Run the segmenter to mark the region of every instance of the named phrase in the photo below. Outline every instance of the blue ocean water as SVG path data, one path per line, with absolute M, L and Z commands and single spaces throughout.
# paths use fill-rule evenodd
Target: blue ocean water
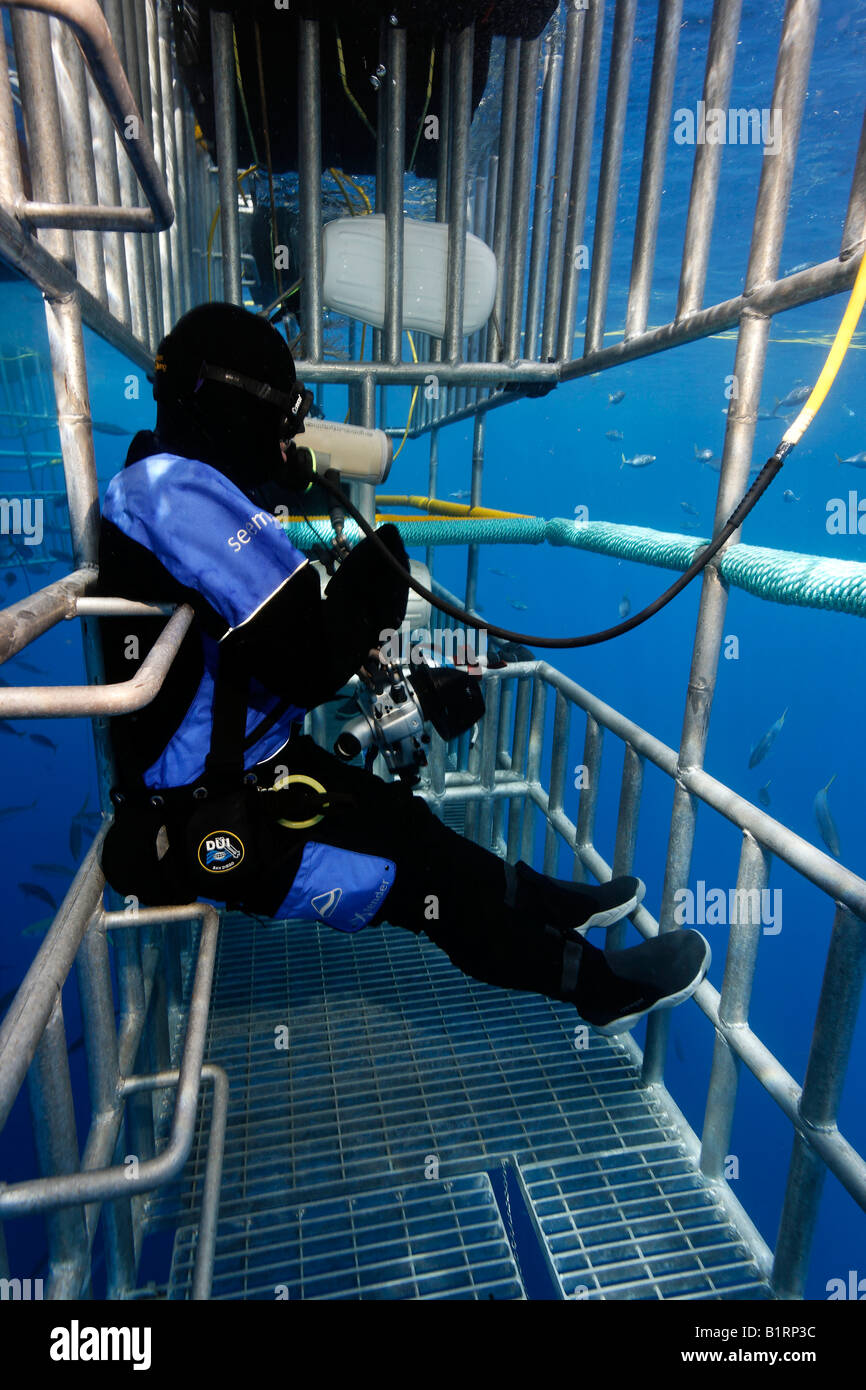
M 718 475 L 695 457 L 695 449 L 721 453 L 736 337 L 728 333 L 562 386 L 544 399 L 515 403 L 488 416 L 483 503 L 545 517 L 572 515 L 583 504 L 592 518 L 679 532 L 692 520 L 697 536 L 710 533 Z M 770 813 L 820 847 L 812 802 L 831 777 L 830 801 L 846 866 L 864 875 L 862 685 L 866 667 L 860 619 L 768 603 L 732 589 L 723 631 L 737 639 L 737 657 L 720 662 L 706 761 L 707 770 L 751 801 L 769 780 Z M 97 808 L 91 736 L 86 722 L 53 720 L 0 729 L 4 776 L 0 809 L 26 807 L 3 817 L 4 931 L 0 954 L 1 1013 L 41 942 L 38 926 L 66 890 L 62 875 L 33 865 L 74 869 L 88 843 L 69 831 L 75 813 Z M 838 250 L 862 114 L 866 3 L 823 6 L 781 259 L 782 269 L 832 257 Z M 866 448 L 865 333 L 860 328 L 822 412 L 746 525 L 743 539 L 751 544 L 862 561 L 863 536 L 828 533 L 828 504 L 866 488 L 857 471 L 836 462 Z M 613 624 L 626 597 L 634 613 L 671 582 L 666 572 L 562 548 L 501 546 L 481 552 L 478 599 L 486 618 L 533 634 L 577 634 Z M 679 741 L 699 593 L 695 584 L 652 621 L 610 644 L 554 655 L 554 665 L 670 745 Z M 833 912 L 826 898 L 776 863 L 770 883 L 783 891 L 781 930 L 761 941 L 751 1018 L 753 1028 L 799 1082 L 804 1074 Z M 775 1239 L 791 1148 L 791 1126 L 745 1071 L 730 1152 L 739 1160 L 734 1190 L 771 1246 Z M 726 148 L 705 303 L 734 296 L 743 286 L 762 152 L 752 145 Z M 651 5 L 638 18 L 607 322 L 611 343 L 621 330 L 627 291 L 655 16 Z M 771 326 L 764 403 L 816 378 L 845 304 L 841 295 L 779 316 Z M 827 1283 L 854 1268 L 866 1276 L 866 1217 L 831 1176 L 823 1197 L 806 1296 L 826 1298 Z M 92 416 L 130 434 L 152 423 L 152 403 L 145 375 L 87 333 Z M 670 142 L 649 321 L 667 322 L 675 306 L 693 150 Z M 712 1029 L 691 1003 L 674 1014 L 666 1084 L 699 1133 L 712 1054 Z M 769 107 L 782 6 L 746 3 L 730 105 Z M 652 912 L 659 913 L 672 788 L 663 775 L 647 770 L 636 861 Z M 2 670 L 9 682 L 80 683 L 84 678 L 77 627 L 63 623 L 25 654 Z M 0 283 L 3 358 L 48 350 L 40 295 L 19 280 Z M 740 840 L 733 827 L 704 807 L 699 817 L 691 881 L 726 889 L 735 883 Z M 710 5 L 686 6 L 673 106 L 694 106 L 705 56 Z M 21 451 L 58 453 L 56 430 L 3 421 L 0 488 L 6 497 L 21 487 Z M 472 426 L 458 424 L 441 433 L 439 495 L 469 488 Z M 858 1092 L 866 1056 L 866 1024 L 860 1019 L 839 1124 L 855 1147 L 866 1148 L 866 1124 Z M 622 751 L 608 738 L 596 836 L 601 852 L 611 857 Z M 3 1176 L 10 1180 L 35 1170 L 22 1100 L 0 1141 Z M 408 441 L 388 481 L 389 491 L 426 492 L 427 443 Z M 63 574 L 69 566 L 40 553 L 36 570 L 13 561 L 4 588 L 7 603 Z M 436 577 L 458 594 L 465 587 L 466 549 L 440 550 Z M 98 432 L 94 441 L 102 488 L 123 459 L 124 439 Z M 32 1228 L 9 1222 L 6 1238 L 28 1272 L 41 1264 Z M 786 708 L 785 726 L 764 763 L 748 769 L 750 747 Z M 721 988 L 727 928 L 706 926 L 715 957 L 709 978 Z M 771 454 L 784 425 L 758 422 L 754 463 Z M 406 418 L 410 392 L 395 389 L 388 394 L 388 423 Z M 342 419 L 346 393 L 335 388 L 324 392 L 325 414 Z M 656 454 L 655 464 L 638 470 L 620 466 L 620 452 Z M 71 1055 L 83 1123 L 84 1056 L 80 1046 Z M 46 463 L 38 477 L 46 492 L 62 488 L 60 467 Z M 69 1042 L 80 1036 L 74 987 L 67 988 Z M 582 729 L 573 727 L 569 767 L 582 761 Z M 607 16 L 601 74 L 607 73 L 612 16 Z M 584 275 L 577 317 L 587 310 Z M 585 238 L 592 245 L 592 195 Z M 576 789 L 564 809 L 576 817 Z M 571 876 L 565 852 L 559 872 Z

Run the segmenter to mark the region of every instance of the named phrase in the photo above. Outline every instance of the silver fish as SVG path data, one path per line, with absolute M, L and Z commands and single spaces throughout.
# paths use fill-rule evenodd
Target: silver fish
M 620 600 L 618 607 L 619 616 L 624 619 L 631 613 L 631 605 L 629 596 L 626 594 Z
M 32 865 L 33 871 L 44 875 L 51 875 L 61 877 L 68 880 L 72 878 L 75 872 L 74 868 L 54 863 L 37 863 Z
M 57 905 L 53 896 L 47 889 L 40 885 L 27 882 L 21 882 L 17 885 L 20 892 L 25 895 L 34 897 L 44 902 L 50 906 L 56 911 Z
M 783 725 L 788 711 L 787 706 L 782 714 L 758 741 L 751 750 L 748 764 L 749 768 L 753 768 L 764 759 L 775 741 Z
M 528 611 L 528 605 L 521 601 L 509 598 L 506 601 L 515 609 L 521 611 Z
M 759 804 L 766 809 L 769 809 L 771 804 L 769 789 L 771 778 L 765 785 L 760 788 L 757 795 Z
M 28 734 L 30 740 L 40 746 L 48 748 L 54 752 L 58 751 L 56 743 L 45 735 L 39 734 Z
M 703 462 L 708 462 L 714 458 L 714 453 L 712 449 L 708 448 L 698 449 L 698 445 L 693 444 L 695 458 Z
M 624 399 L 626 394 L 624 390 L 617 390 L 608 394 L 608 400 L 609 404 L 615 404 L 619 403 Z
M 16 805 L 0 808 L 0 819 L 10 818 L 20 813 L 35 809 L 38 801 L 34 801 L 27 805 Z
M 605 437 L 611 441 L 622 441 L 624 437 L 623 432 L 619 430 L 612 429 L 605 432 Z
M 835 454 L 838 464 L 847 464 L 859 468 L 866 468 L 866 451 L 861 451 L 847 458 L 843 458 L 837 454 Z
M 53 922 L 53 917 L 48 916 L 30 924 L 22 930 L 21 937 L 27 937 L 44 936 Z
M 828 791 L 837 774 L 833 774 L 826 786 L 817 793 L 814 803 L 814 811 L 821 837 L 833 857 L 841 859 L 841 846 L 838 832 L 830 811 L 828 801 Z
M 800 502 L 801 498 L 795 495 L 791 489 L 786 489 L 782 495 L 784 501 L 788 503 L 795 502 Z
M 842 409 L 848 416 L 853 418 L 855 416 L 855 412 L 849 407 L 844 403 L 842 403 Z
M 462 490 L 460 491 L 455 491 L 448 494 L 449 498 L 456 500 L 464 500 L 469 498 L 472 494 L 467 490 Z
M 92 421 L 92 431 L 98 433 L 111 436 L 125 436 L 130 435 L 134 432 L 128 428 L 121 427 L 109 422 Z
M 623 454 L 621 454 L 622 461 L 621 466 L 628 466 L 636 468 L 647 466 L 656 460 L 656 456 L 647 454 L 639 454 L 628 458 Z
M 685 501 L 680 501 L 681 508 L 690 516 L 696 518 L 700 518 L 700 513 L 689 503 Z
M 806 400 L 810 395 L 813 389 L 812 385 L 804 385 L 793 388 L 781 399 L 775 397 L 774 413 L 778 413 L 779 409 L 794 406 L 799 404 Z

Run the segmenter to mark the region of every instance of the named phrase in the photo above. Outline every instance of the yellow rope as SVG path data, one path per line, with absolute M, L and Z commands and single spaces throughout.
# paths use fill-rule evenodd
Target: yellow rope
M 463 504 L 417 495 L 376 495 L 377 506 L 411 506 L 424 511 L 430 516 L 454 517 L 522 518 L 534 519 L 528 514 L 524 514 Z M 400 520 L 423 520 L 426 518 L 399 517 Z

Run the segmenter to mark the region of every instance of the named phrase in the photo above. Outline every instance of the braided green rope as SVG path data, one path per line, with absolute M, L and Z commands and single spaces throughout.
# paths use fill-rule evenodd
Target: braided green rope
M 407 546 L 486 544 L 550 544 L 577 548 L 666 569 L 684 572 L 706 539 L 605 522 L 580 522 L 565 518 L 495 518 L 453 518 L 396 523 Z M 725 582 L 770 602 L 836 611 L 866 617 L 866 567 L 864 563 L 738 544 L 723 552 L 719 568 Z M 293 545 L 304 551 L 334 537 L 330 522 L 317 518 L 315 531 L 307 522 L 283 523 Z M 347 517 L 343 533 L 351 546 L 362 537 L 357 524 Z

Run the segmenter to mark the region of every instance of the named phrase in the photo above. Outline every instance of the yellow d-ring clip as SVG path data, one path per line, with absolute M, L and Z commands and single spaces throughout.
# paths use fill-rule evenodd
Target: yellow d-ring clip
M 311 787 L 323 796 L 327 796 L 326 788 L 315 779 L 307 775 L 295 773 L 282 776 L 273 786 L 272 790 L 277 791 L 286 789 L 293 783 L 302 783 Z M 319 823 L 324 817 L 324 810 L 321 814 L 304 821 L 292 821 L 280 818 L 277 822 L 287 828 L 296 829 L 302 829 L 309 828 Z

